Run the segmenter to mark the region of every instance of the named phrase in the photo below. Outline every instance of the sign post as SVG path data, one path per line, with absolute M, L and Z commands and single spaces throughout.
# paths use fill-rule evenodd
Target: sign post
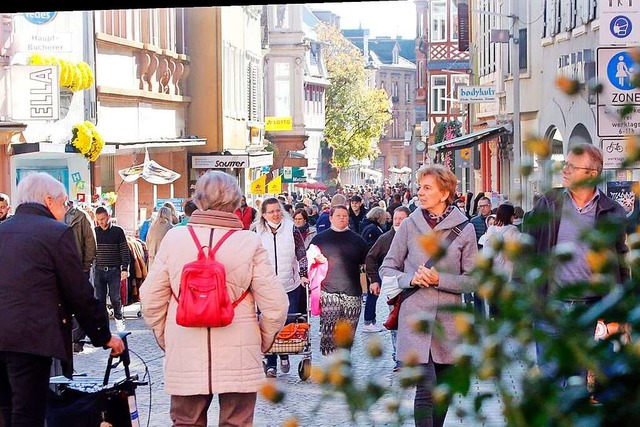
M 637 48 L 625 47 L 598 47 L 597 52 L 597 79 L 602 85 L 602 90 L 597 96 L 597 120 L 598 136 L 609 138 L 615 137 L 619 138 L 637 133 L 640 128 L 640 89 L 635 87 L 633 83 L 633 70 L 639 66 L 633 58 L 632 51 Z M 633 108 L 625 117 L 621 117 L 621 112 L 630 104 Z
M 635 45 L 640 44 L 640 0 L 616 0 L 598 2 L 598 8 L 600 8 L 600 45 Z

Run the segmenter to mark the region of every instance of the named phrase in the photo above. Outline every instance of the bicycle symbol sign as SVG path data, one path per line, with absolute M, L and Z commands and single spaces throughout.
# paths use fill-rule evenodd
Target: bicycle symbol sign
M 602 139 L 603 167 L 605 169 L 620 169 L 627 156 L 626 148 L 627 142 L 625 139 Z M 635 163 L 624 168 L 632 169 L 636 169 L 640 168 L 640 162 L 635 162 Z
M 619 152 L 620 153 L 624 152 L 624 148 L 618 140 L 610 140 L 612 141 L 608 141 L 608 143 L 605 149 L 607 153 Z

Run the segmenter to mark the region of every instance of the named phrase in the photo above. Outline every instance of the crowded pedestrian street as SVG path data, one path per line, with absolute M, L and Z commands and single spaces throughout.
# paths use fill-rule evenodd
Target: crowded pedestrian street
M 351 418 L 342 394 L 329 394 L 311 380 L 301 381 L 296 368 L 302 356 L 292 356 L 291 371 L 286 374 L 280 373 L 274 381 L 285 394 L 284 400 L 278 404 L 271 403 L 259 395 L 254 420 L 256 427 L 281 426 L 293 417 L 297 418 L 299 426 L 327 427 L 332 426 L 373 426 L 394 425 L 384 410 L 386 399 L 381 399 L 368 414 L 360 414 L 354 423 Z M 136 394 L 139 417 L 141 427 L 156 427 L 168 425 L 170 421 L 169 417 L 170 397 L 163 390 L 163 353 L 157 345 L 152 333 L 141 318 L 134 318 L 135 311 L 129 310 L 131 317 L 127 319 L 128 342 L 131 354 L 131 375 L 138 375 L 141 380 L 148 381 L 149 385 L 137 387 Z M 375 333 L 367 333 L 357 330 L 351 356 L 356 382 L 372 376 L 378 376 L 383 384 L 402 399 L 401 409 L 408 420 L 401 425 L 414 425 L 411 415 L 414 390 L 409 389 L 402 392 L 397 380 L 397 373 L 393 373 L 393 362 L 389 356 L 391 349 L 390 333 L 386 331 Z M 491 382 L 474 379 L 471 393 L 468 397 L 457 396 L 446 420 L 445 427 L 461 426 L 470 427 L 501 427 L 507 425 L 502 415 L 500 402 L 495 399 L 487 401 L 481 412 L 486 420 L 457 416 L 457 408 L 470 408 L 476 395 L 489 391 L 495 391 Z M 76 373 L 102 379 L 109 353 L 85 344 L 84 352 L 74 355 L 74 368 Z M 311 316 L 312 365 L 321 367 L 326 365 L 326 358 L 320 354 L 318 335 L 318 317 Z M 517 395 L 519 377 L 523 374 L 522 366 L 515 365 L 504 371 L 512 388 L 511 392 Z M 366 352 L 366 342 L 372 339 L 380 339 L 384 349 L 383 356 L 375 361 Z M 217 402 L 215 398 L 208 413 L 210 426 L 215 426 L 218 414 Z M 125 376 L 120 365 L 111 377 L 115 382 Z M 387 313 L 387 305 L 379 298 L 377 309 L 379 313 Z

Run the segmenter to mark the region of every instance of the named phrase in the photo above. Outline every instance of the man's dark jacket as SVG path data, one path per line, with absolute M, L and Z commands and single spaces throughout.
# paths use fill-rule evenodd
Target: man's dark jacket
M 545 255 L 551 252 L 556 245 L 565 195 L 564 188 L 557 188 L 551 190 L 538 201 L 532 210 L 525 215 L 523 225 L 523 230 L 534 238 L 536 253 L 540 255 Z M 612 222 L 619 224 L 619 232 L 616 238 L 615 246 L 616 260 L 617 265 L 612 269 L 616 274 L 617 283 L 625 283 L 629 277 L 630 271 L 624 260 L 625 256 L 629 249 L 626 243 L 626 212 L 620 204 L 606 196 L 602 191 L 598 189 L 599 194 L 596 207 L 596 228 L 603 224 Z M 546 299 L 548 295 L 548 284 L 542 290 L 542 297 Z
M 74 314 L 94 346 L 103 346 L 110 340 L 111 336 L 105 307 L 101 307 L 94 294 L 92 285 L 85 276 L 72 229 L 62 222 L 56 220 L 45 206 L 37 203 L 29 203 L 18 206 L 12 220 L 0 224 L 0 251 L 3 255 L 0 265 L 0 300 L 2 304 L 0 311 L 0 351 L 20 352 L 59 359 L 64 362 L 72 362 L 71 314 Z M 70 376 L 70 363 L 64 375 Z
M 379 275 L 379 268 L 388 252 L 394 236 L 395 236 L 395 229 L 392 229 L 382 234 L 375 242 L 370 249 L 365 260 L 365 272 L 370 282 L 381 284 L 381 278 Z

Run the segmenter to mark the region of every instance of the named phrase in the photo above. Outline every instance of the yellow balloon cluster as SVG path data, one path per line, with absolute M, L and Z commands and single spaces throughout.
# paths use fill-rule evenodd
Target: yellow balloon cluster
M 85 121 L 74 126 L 73 130 L 73 134 L 71 142 L 74 147 L 90 161 L 95 162 L 103 150 L 105 143 L 103 138 L 97 130 L 94 124 L 89 121 Z
M 44 56 L 40 54 L 34 54 L 29 57 L 29 65 L 58 65 L 60 70 L 59 75 L 60 86 L 67 88 L 73 92 L 90 88 L 94 81 L 94 74 L 90 66 L 84 61 L 77 62 L 70 61 L 52 56 Z

